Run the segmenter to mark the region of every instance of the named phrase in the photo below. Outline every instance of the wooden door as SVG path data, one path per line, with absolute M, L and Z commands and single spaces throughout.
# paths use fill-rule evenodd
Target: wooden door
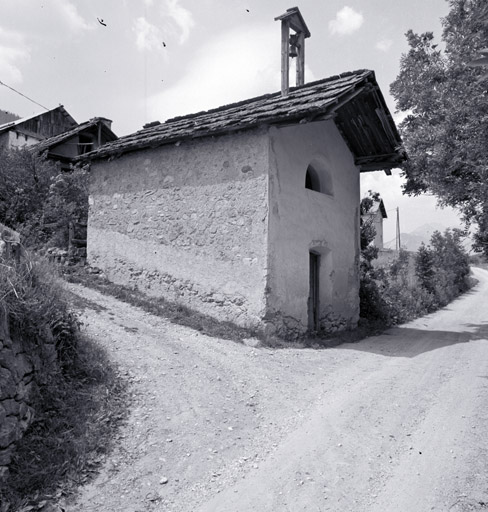
M 309 255 L 309 288 L 308 311 L 308 326 L 310 330 L 318 331 L 319 327 L 319 277 L 320 255 L 310 252 Z

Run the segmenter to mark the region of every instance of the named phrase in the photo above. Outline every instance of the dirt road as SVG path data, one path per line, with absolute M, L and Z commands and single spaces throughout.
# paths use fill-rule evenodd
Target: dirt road
M 205 336 L 79 286 L 71 285 L 71 289 L 98 306 L 86 309 L 84 319 L 86 331 L 104 345 L 132 382 L 133 408 L 118 445 L 95 481 L 84 488 L 67 510 L 115 512 L 157 511 L 242 512 L 316 512 L 329 511 L 380 512 L 467 511 L 488 509 L 488 271 L 474 269 L 479 285 L 443 310 L 373 338 L 327 350 L 255 348 Z

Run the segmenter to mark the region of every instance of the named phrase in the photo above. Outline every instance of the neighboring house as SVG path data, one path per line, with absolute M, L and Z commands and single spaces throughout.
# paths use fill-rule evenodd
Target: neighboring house
M 111 130 L 111 120 L 100 117 L 92 119 L 58 135 L 43 140 L 32 148 L 40 153 L 46 152 L 47 158 L 60 162 L 62 168 L 68 170 L 72 162 L 79 156 L 94 150 L 106 143 L 116 140 L 117 136 Z
M 367 219 L 372 221 L 376 233 L 375 237 L 373 241 L 374 246 L 381 250 L 384 248 L 383 229 L 383 219 L 387 218 L 386 210 L 382 198 L 378 201 L 374 201 L 372 206 L 370 210 L 366 214 L 362 214 L 363 219 Z
M 58 135 L 71 129 L 79 125 L 61 105 L 53 109 L 38 114 L 4 123 L 0 125 L 0 146 L 7 149 L 30 146 L 36 144 L 44 139 Z
M 334 330 L 356 326 L 359 314 L 359 172 L 396 168 L 405 158 L 402 143 L 372 71 L 362 69 L 290 89 L 289 95 L 270 94 L 206 112 L 172 119 L 111 142 L 84 157 L 91 159 L 88 235 L 88 263 L 102 269 L 112 281 L 135 287 L 153 296 L 161 296 L 217 318 L 268 333 L 292 337 L 309 330 Z
M 111 120 L 101 117 L 97 117 L 83 123 L 79 124 L 70 116 L 62 105 L 53 109 L 39 114 L 24 118 L 10 120 L 0 126 L 0 146 L 9 149 L 14 148 L 27 147 L 40 153 L 46 153 L 48 159 L 59 161 L 63 169 L 68 170 L 72 162 L 81 155 L 94 150 L 106 143 L 118 139 L 111 129 Z M 14 115 L 5 112 L 6 117 Z

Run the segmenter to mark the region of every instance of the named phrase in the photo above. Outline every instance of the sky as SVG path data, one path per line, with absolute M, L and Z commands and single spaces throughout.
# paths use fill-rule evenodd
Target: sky
M 0 81 L 36 102 L 35 104 L 5 86 L 0 85 L 0 108 L 24 117 L 61 104 L 79 123 L 100 115 L 113 120 L 112 130 L 120 136 L 138 131 L 145 123 L 209 109 L 280 89 L 280 23 L 273 19 L 297 4 L 311 32 L 311 38 L 306 40 L 306 82 L 357 69 L 373 69 L 393 117 L 400 122 L 393 98 L 389 94 L 389 84 L 397 77 L 401 55 L 408 50 L 405 34 L 409 28 L 417 32 L 432 31 L 440 40 L 442 17 L 448 13 L 447 0 L 88 0 L 0 0 Z M 389 177 L 380 172 L 362 174 L 361 184 L 363 196 L 369 189 L 380 192 L 390 213 L 385 225 L 385 242 L 395 237 L 396 217 L 395 209 L 399 207 L 401 231 L 410 232 L 426 223 L 437 223 L 447 227 L 457 227 L 459 222 L 454 210 L 436 208 L 436 198 L 427 196 L 409 198 L 401 194 L 402 179 L 398 170 Z

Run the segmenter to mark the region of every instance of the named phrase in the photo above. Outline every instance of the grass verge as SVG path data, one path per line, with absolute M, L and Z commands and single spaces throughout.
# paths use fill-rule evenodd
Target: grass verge
M 242 343 L 247 338 L 253 337 L 260 338 L 257 332 L 241 327 L 231 322 L 224 322 L 181 305 L 168 301 L 161 297 L 150 297 L 137 290 L 122 285 L 114 284 L 104 277 L 87 272 L 82 268 L 73 267 L 65 271 L 63 276 L 68 282 L 80 284 L 97 290 L 104 294 L 112 296 L 124 302 L 140 308 L 149 313 L 166 318 L 173 323 L 189 327 L 209 336 L 221 338 Z
M 0 512 L 46 510 L 48 505 L 72 494 L 78 486 L 90 480 L 113 445 L 115 432 L 120 428 L 127 416 L 129 399 L 126 382 L 108 360 L 104 351 L 88 339 L 80 337 L 77 357 L 68 370 L 40 377 L 33 400 L 35 419 L 17 445 L 6 484 L 0 491 Z
M 64 277 L 69 282 L 81 284 L 87 287 L 95 289 L 103 293 L 140 308 L 152 314 L 169 319 L 171 322 L 193 328 L 207 335 L 226 339 L 238 342 L 251 338 L 257 338 L 263 346 L 276 349 L 285 348 L 328 348 L 337 346 L 343 343 L 351 343 L 360 341 L 366 337 L 379 334 L 385 330 L 388 326 L 381 322 L 361 319 L 359 325 L 356 329 L 332 334 L 318 333 L 314 335 L 305 335 L 300 339 L 292 341 L 274 337 L 266 339 L 255 332 L 235 325 L 229 322 L 223 322 L 180 305 L 168 301 L 162 298 L 149 297 L 138 291 L 125 286 L 115 284 L 97 274 L 91 274 L 83 268 L 73 267 L 65 270 Z

